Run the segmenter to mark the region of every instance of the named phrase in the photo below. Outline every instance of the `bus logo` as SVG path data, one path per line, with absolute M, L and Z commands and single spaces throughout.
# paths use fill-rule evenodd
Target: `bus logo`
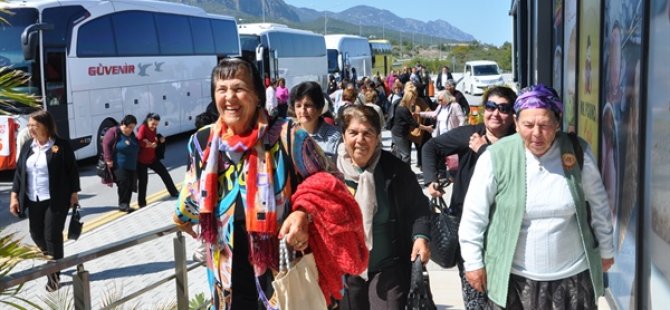
M 135 74 L 135 66 L 126 64 L 122 65 L 116 65 L 106 66 L 100 63 L 98 67 L 94 66 L 88 68 L 88 72 L 89 76 L 97 76 L 114 75 L 131 74 Z

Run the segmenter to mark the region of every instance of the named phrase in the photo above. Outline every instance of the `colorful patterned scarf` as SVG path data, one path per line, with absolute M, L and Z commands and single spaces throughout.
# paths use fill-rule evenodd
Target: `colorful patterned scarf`
M 274 192 L 274 161 L 270 152 L 266 151 L 263 141 L 268 127 L 268 116 L 260 111 L 256 125 L 250 132 L 240 135 L 234 134 L 221 119 L 214 126 L 210 135 L 208 145 L 203 153 L 204 167 L 200 180 L 201 197 L 199 221 L 201 225 L 201 235 L 204 240 L 212 244 L 226 244 L 232 249 L 233 238 L 235 206 L 239 195 L 245 209 L 245 223 L 249 238 L 251 252 L 250 261 L 258 274 L 262 274 L 269 267 L 276 267 L 278 246 L 276 236 L 278 227 L 276 204 Z M 223 177 L 237 178 L 233 189 L 219 199 L 219 165 L 232 165 L 224 162 L 221 154 L 242 153 L 242 158 L 235 166 L 233 175 L 227 174 Z M 217 224 L 217 218 L 222 222 Z

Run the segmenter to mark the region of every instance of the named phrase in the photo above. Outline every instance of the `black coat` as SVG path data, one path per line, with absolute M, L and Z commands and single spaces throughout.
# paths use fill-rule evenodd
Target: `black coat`
M 72 194 L 81 190 L 78 170 L 73 149 L 67 140 L 56 137 L 53 146 L 46 151 L 49 180 L 50 208 L 58 210 L 65 211 L 70 207 L 70 199 Z M 18 194 L 19 206 L 23 212 L 25 204 L 27 186 L 26 163 L 29 156 L 33 154 L 31 145 L 34 139 L 30 139 L 22 145 L 14 177 L 12 191 Z M 54 152 L 55 148 L 58 151 Z
M 382 151 L 381 157 L 376 169 L 382 169 L 384 190 L 388 195 L 391 210 L 390 215 L 390 221 L 395 224 L 394 232 L 391 238 L 393 248 L 397 249 L 397 255 L 399 255 L 400 264 L 405 268 L 404 272 L 409 276 L 411 268 L 410 256 L 413 244 L 413 236 L 420 234 L 430 238 L 430 216 L 429 201 L 426 195 L 424 195 L 420 185 L 418 184 L 416 176 L 409 166 L 387 151 Z
M 460 216 L 464 199 L 467 192 L 476 163 L 479 157 L 487 148 L 488 144 L 483 145 L 479 148 L 478 152 L 474 152 L 469 146 L 469 139 L 475 132 L 482 136 L 486 134 L 486 126 L 482 123 L 475 125 L 469 125 L 457 127 L 426 142 L 422 148 L 422 167 L 424 179 L 424 184 L 427 185 L 438 180 L 438 161 L 444 161 L 446 156 L 457 154 L 459 157 L 459 167 L 455 177 L 451 198 L 450 206 Z M 515 134 L 515 128 L 513 124 L 509 129 L 507 135 Z

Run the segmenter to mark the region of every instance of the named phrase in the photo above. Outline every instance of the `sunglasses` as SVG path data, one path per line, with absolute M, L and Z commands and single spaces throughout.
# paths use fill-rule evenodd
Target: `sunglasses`
M 485 109 L 490 112 L 492 112 L 496 110 L 497 109 L 500 113 L 505 114 L 509 114 L 513 112 L 513 106 L 510 104 L 498 104 L 494 102 L 488 100 L 485 104 Z

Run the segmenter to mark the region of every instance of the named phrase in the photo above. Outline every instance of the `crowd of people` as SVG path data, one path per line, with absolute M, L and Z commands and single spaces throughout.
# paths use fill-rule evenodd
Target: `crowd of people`
M 482 97 L 483 123 L 469 124 L 470 106 L 446 66 L 436 76 L 434 97 L 428 90 L 432 78 L 423 66 L 404 67 L 400 74 L 355 78 L 331 76 L 324 90 L 318 82 L 308 81 L 287 87 L 285 79 L 262 76 L 254 65 L 241 58 L 224 58 L 211 70 L 212 105 L 196 119 L 198 130 L 189 138 L 187 173 L 179 191 L 161 161 L 166 139 L 158 134 L 159 114 L 149 113 L 136 131 L 137 117 L 128 114 L 106 133 L 102 142 L 104 160 L 113 173 L 117 187 L 119 211 L 129 212 L 132 192 L 137 191 L 138 207 L 146 207 L 147 169 L 152 169 L 161 177 L 169 194 L 179 199 L 172 219 L 179 228 L 201 241 L 203 262 L 207 265 L 212 309 L 273 309 L 272 282 L 279 268 L 279 247 L 283 243 L 303 256 L 314 254 L 322 297 L 331 309 L 405 309 L 409 292 L 412 261 L 420 260 L 425 265 L 431 257 L 431 209 L 429 198 L 444 196 L 444 179 L 454 183 L 449 209 L 460 219 L 458 266 L 465 309 L 592 309 L 603 292 L 603 274 L 613 263 L 612 227 L 606 192 L 589 146 L 583 139 L 561 132 L 563 104 L 554 90 L 539 84 L 517 93 L 504 85 L 490 88 Z M 67 142 L 57 136 L 50 113 L 40 110 L 30 117 L 31 138 L 22 145 L 11 197 L 10 212 L 20 216 L 28 208 L 31 237 L 43 252 L 55 259 L 63 258 L 62 230 L 69 209 L 78 202 L 79 178 L 73 151 Z M 424 184 L 420 184 L 411 166 L 412 143 L 417 153 L 416 166 L 422 169 Z M 382 149 L 382 130 L 390 130 L 392 142 L 391 152 Z M 59 289 L 59 273 L 48 275 L 47 291 Z M 457 168 L 450 173 L 449 157 L 456 158 Z M 67 182 L 49 182 L 53 177 Z

